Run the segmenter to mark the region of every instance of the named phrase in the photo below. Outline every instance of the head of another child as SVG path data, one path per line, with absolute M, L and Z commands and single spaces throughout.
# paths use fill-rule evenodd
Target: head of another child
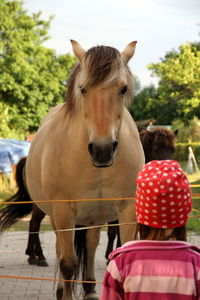
M 179 240 L 186 241 L 186 225 L 189 213 L 190 213 L 192 205 L 191 198 L 191 192 L 189 182 L 186 176 L 182 170 L 178 162 L 171 160 L 155 160 L 146 164 L 140 172 L 137 178 L 136 201 L 136 213 L 138 224 L 138 231 L 141 240 Z

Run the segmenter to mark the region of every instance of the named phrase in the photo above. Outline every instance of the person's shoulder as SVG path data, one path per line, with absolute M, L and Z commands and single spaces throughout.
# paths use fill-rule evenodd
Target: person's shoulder
M 198 246 L 191 244 L 189 244 L 189 251 L 191 252 L 198 257 L 199 257 L 200 260 L 200 248 Z
M 110 253 L 109 258 L 110 260 L 121 254 L 126 253 L 133 251 L 135 251 L 145 249 L 150 246 L 150 247 L 154 245 L 153 244 L 152 241 L 140 240 L 136 240 L 138 241 L 131 241 L 127 242 L 120 247 L 111 252 L 111 255 Z
M 128 253 L 128 252 L 145 250 L 146 251 L 150 250 L 155 250 L 160 251 L 158 250 L 162 250 L 170 251 L 168 250 L 175 251 L 184 250 L 196 253 L 196 255 L 200 255 L 200 248 L 194 245 L 190 244 L 186 242 L 178 241 L 166 241 L 144 240 L 140 240 L 138 241 L 131 241 L 126 243 L 112 252 L 109 257 L 109 259 L 112 259 L 124 253 Z

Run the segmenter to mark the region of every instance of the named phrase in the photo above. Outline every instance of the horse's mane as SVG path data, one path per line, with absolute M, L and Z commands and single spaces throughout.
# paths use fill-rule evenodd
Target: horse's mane
M 146 130 L 146 129 L 140 131 L 140 135 L 141 143 L 142 143 L 145 156 L 145 161 L 146 163 L 152 160 L 152 154 L 153 152 L 157 153 L 171 149 L 170 150 L 174 151 L 174 143 L 176 135 L 174 132 L 161 127 L 157 127 L 150 130 Z
M 91 48 L 85 53 L 82 64 L 77 64 L 73 70 L 70 77 L 68 81 L 68 86 L 65 99 L 67 107 L 69 112 L 73 112 L 76 106 L 75 94 L 74 92 L 75 82 L 78 75 L 84 68 L 86 75 L 82 84 L 86 87 L 92 87 L 104 82 L 105 86 L 118 78 L 123 78 L 124 76 L 128 83 L 129 89 L 128 101 L 126 103 L 131 101 L 133 97 L 133 78 L 128 66 L 124 64 L 121 58 L 120 52 L 116 49 L 112 47 L 106 46 L 97 46 Z

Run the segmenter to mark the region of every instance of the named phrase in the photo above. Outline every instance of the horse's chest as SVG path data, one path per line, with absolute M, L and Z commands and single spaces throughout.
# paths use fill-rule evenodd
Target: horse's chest
M 103 171 L 99 169 L 92 168 L 92 172 L 89 167 L 88 169 L 83 167 L 78 170 L 71 169 L 70 173 L 68 172 L 61 178 L 59 183 L 60 185 L 60 190 L 64 191 L 67 196 L 73 198 L 103 198 L 107 193 L 109 198 L 113 194 L 113 188 L 115 191 L 116 184 L 114 179 L 113 181 L 113 176 L 105 175 Z M 110 188 L 112 191 L 109 192 Z
M 80 203 L 75 207 L 74 212 L 75 216 L 76 224 L 84 225 L 89 226 L 87 225 L 99 224 L 103 224 L 103 223 L 117 219 L 118 212 L 115 206 L 112 201 L 96 201 L 94 202 L 88 202 Z
M 103 170 L 97 169 L 92 175 L 87 172 L 83 172 L 72 181 L 68 180 L 67 185 L 65 184 L 66 197 L 70 199 L 105 199 L 100 201 L 91 201 L 77 202 L 73 205 L 74 209 L 74 213 L 76 224 L 88 226 L 94 224 L 102 224 L 111 221 L 117 220 L 119 211 L 119 201 L 114 201 L 104 200 L 110 198 L 129 197 L 133 195 L 134 191 L 134 185 L 129 177 L 126 172 L 118 172 L 115 170 L 110 169 L 108 170 Z

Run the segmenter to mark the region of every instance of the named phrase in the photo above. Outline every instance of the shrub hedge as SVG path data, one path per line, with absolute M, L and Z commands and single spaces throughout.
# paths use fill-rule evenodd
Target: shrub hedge
M 173 158 L 178 161 L 187 161 L 188 159 L 189 150 L 188 149 L 189 145 L 192 148 L 194 155 L 198 164 L 200 164 L 200 142 L 192 142 L 190 143 L 176 143 L 176 151 Z

